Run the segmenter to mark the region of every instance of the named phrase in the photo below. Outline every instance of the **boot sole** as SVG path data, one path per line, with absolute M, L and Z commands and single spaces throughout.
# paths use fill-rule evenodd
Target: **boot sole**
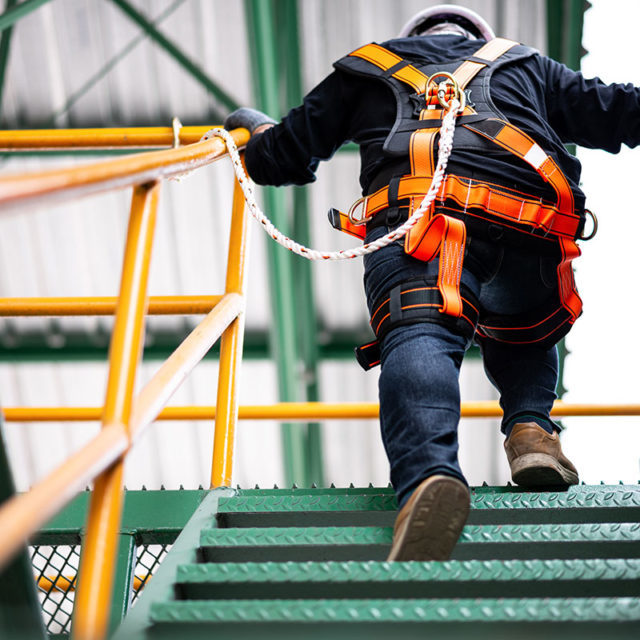
M 445 476 L 436 476 L 415 490 L 420 492 L 416 498 L 411 512 L 407 517 L 407 523 L 399 539 L 394 541 L 388 561 L 417 561 L 448 560 L 457 542 L 468 516 L 470 505 L 469 489 L 461 481 Z
M 512 479 L 517 485 L 528 487 L 553 486 L 564 486 L 578 484 L 579 479 L 577 474 L 560 464 L 558 460 L 551 455 L 539 453 L 524 454 L 513 460 L 511 464 Z

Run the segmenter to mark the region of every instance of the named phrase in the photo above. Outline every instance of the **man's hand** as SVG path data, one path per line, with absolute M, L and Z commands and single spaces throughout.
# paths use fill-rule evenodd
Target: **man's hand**
M 248 129 L 251 134 L 260 133 L 276 123 L 273 119 L 260 111 L 245 107 L 241 107 L 227 116 L 224 122 L 224 128 L 230 130 L 242 127 Z

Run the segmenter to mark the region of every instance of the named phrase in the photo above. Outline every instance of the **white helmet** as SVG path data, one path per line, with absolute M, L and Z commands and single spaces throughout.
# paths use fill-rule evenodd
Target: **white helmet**
M 398 37 L 405 37 L 418 35 L 432 26 L 445 22 L 458 24 L 480 39 L 491 40 L 496 37 L 492 28 L 482 17 L 475 12 L 467 8 L 456 5 L 446 4 L 440 4 L 424 10 L 413 16 L 403 27 Z

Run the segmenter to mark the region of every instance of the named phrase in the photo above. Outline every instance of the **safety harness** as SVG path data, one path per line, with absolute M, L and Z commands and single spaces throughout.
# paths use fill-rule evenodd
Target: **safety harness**
M 497 38 L 487 42 L 469 58 L 442 64 L 415 65 L 376 43 L 363 46 L 337 62 L 335 66 L 348 72 L 382 79 L 390 85 L 397 98 L 397 118 L 382 148 L 390 156 L 409 156 L 411 173 L 392 179 L 388 185 L 356 201 L 347 214 L 332 208 L 328 217 L 335 228 L 360 238 L 374 225 L 376 216 L 384 211 L 395 210 L 404 202 L 410 216 L 420 204 L 430 186 L 436 163 L 436 142 L 444 111 L 454 95 L 461 104 L 454 142 L 456 148 L 474 150 L 480 154 L 498 146 L 531 166 L 555 192 L 555 202 L 551 203 L 500 185 L 449 174 L 445 178 L 429 211 L 405 236 L 404 247 L 406 254 L 428 262 L 439 256 L 437 288 L 405 282 L 375 304 L 371 321 L 377 340 L 356 350 L 359 362 L 366 368 L 374 366 L 379 358 L 379 340 L 396 325 L 428 320 L 439 322 L 439 313 L 471 327 L 480 340 L 488 338 L 511 343 L 555 343 L 565 334 L 581 312 L 582 304 L 575 286 L 571 261 L 581 254 L 575 240 L 581 238 L 585 214 L 575 208 L 574 195 L 565 176 L 555 161 L 528 135 L 505 119 L 491 100 L 489 85 L 492 73 L 503 65 L 532 56 L 537 51 L 509 40 Z M 466 224 L 479 222 L 513 229 L 539 241 L 549 241 L 559 248 L 560 257 L 557 268 L 559 286 L 557 300 L 548 307 L 527 315 L 488 317 L 481 312 L 476 301 L 461 293 L 460 281 L 465 251 Z M 466 92 L 473 94 L 474 104 L 466 104 Z

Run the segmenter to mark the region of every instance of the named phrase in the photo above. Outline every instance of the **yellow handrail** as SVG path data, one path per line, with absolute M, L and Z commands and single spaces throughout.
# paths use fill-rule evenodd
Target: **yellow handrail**
M 36 130 L 0 130 L 0 151 L 76 149 L 104 149 L 170 147 L 174 146 L 175 134 L 172 127 L 140 127 L 134 128 L 72 129 Z M 210 128 L 206 126 L 185 126 L 180 128 L 177 139 L 182 146 L 198 142 Z
M 29 174 L 15 175 L 0 177 L 0 212 L 31 205 L 45 203 L 50 204 L 96 193 L 129 187 L 177 176 L 206 165 L 224 156 L 226 152 L 225 144 L 220 138 L 214 138 L 183 147 L 172 149 L 142 153 L 67 169 L 58 169 Z M 231 132 L 237 145 L 244 146 L 248 139 L 248 132 L 244 129 L 237 129 Z
M 109 298 L 17 298 L 0 300 L 5 315 L 69 315 L 75 312 L 92 315 L 116 312 L 111 344 L 109 376 L 100 434 L 26 494 L 13 497 L 0 508 L 0 528 L 3 532 L 3 544 L 0 548 L 0 569 L 23 542 L 89 482 L 95 479 L 81 561 L 72 632 L 73 637 L 99 640 L 106 635 L 122 501 L 123 456 L 143 430 L 158 415 L 180 383 L 220 336 L 226 334 L 222 349 L 233 373 L 221 373 L 223 391 L 218 394 L 219 414 L 229 416 L 221 428 L 232 431 L 222 439 L 233 442 L 233 426 L 238 414 L 234 380 L 242 344 L 244 300 L 244 273 L 247 235 L 244 202 L 236 182 L 226 290 L 224 296 L 154 298 L 151 307 L 156 313 L 208 312 L 207 316 L 167 360 L 137 398 L 133 398 L 135 375 L 141 351 L 147 303 L 146 289 L 160 180 L 209 164 L 227 153 L 223 142 L 216 138 L 182 147 L 96 163 L 82 167 L 0 178 L 0 211 L 37 203 L 49 203 L 107 190 L 134 186 L 119 298 Z M 47 144 L 69 146 L 70 136 L 50 133 Z M 248 141 L 248 131 L 241 129 L 233 132 L 236 143 L 242 146 Z M 33 145 L 33 136 L 13 136 L 14 144 Z M 117 135 L 106 135 L 103 143 L 116 144 Z M 83 132 L 81 145 L 89 142 L 91 133 Z M 231 460 L 222 461 L 231 476 Z M 0 131 L 0 141 L 13 138 Z M 201 137 L 206 129 L 188 134 Z M 129 145 L 128 139 L 117 144 Z
M 102 297 L 46 297 L 0 298 L 0 317 L 39 316 L 91 316 L 114 315 L 118 298 L 110 296 Z M 200 296 L 150 296 L 146 315 L 187 315 L 208 313 L 221 299 L 222 295 Z
M 242 405 L 238 407 L 238 420 L 308 421 L 342 419 L 379 419 L 379 407 L 377 403 L 352 402 L 342 403 L 302 402 L 291 402 L 266 405 Z M 3 407 L 5 422 L 90 422 L 100 420 L 102 407 Z M 609 404 L 571 403 L 556 401 L 551 413 L 555 417 L 640 416 L 640 404 Z M 171 406 L 165 408 L 156 415 L 155 420 L 172 421 L 183 421 L 212 420 L 216 418 L 216 406 Z M 502 418 L 502 410 L 497 401 L 462 402 L 460 415 L 464 418 Z

